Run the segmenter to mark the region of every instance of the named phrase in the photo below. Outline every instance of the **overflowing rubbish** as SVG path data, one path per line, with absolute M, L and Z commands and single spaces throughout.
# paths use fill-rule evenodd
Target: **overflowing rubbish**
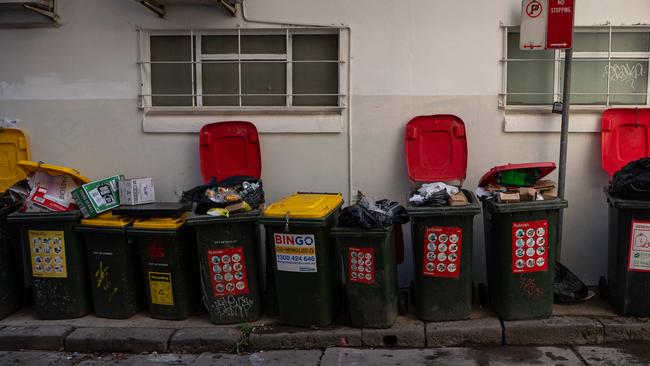
M 493 199 L 501 203 L 510 203 L 525 202 L 549 200 L 557 198 L 557 186 L 555 182 L 550 180 L 539 180 L 531 182 L 532 178 L 523 178 L 519 175 L 518 181 L 523 182 L 527 182 L 528 186 L 520 186 L 503 184 L 503 180 L 498 180 L 499 183 L 489 183 L 482 187 L 478 187 L 475 192 L 480 199 Z M 512 181 L 511 178 L 505 181 Z M 535 173 L 531 176 L 537 176 Z
M 396 202 L 385 199 L 374 201 L 365 196 L 362 192 L 358 192 L 359 199 L 357 203 L 342 209 L 339 219 L 339 226 L 347 227 L 372 228 L 383 228 L 388 227 L 394 224 L 403 224 L 408 222 L 409 220 L 406 210 L 403 206 Z
M 197 204 L 195 211 L 198 214 L 209 214 L 217 216 L 224 216 L 223 211 L 217 210 L 210 212 L 213 208 L 225 209 L 229 214 L 248 211 L 259 208 L 264 204 L 264 194 L 262 181 L 258 179 L 248 176 L 234 176 L 218 182 L 213 177 L 209 183 L 194 188 L 183 193 L 182 200 L 185 202 L 192 202 Z
M 409 203 L 414 206 L 445 206 L 450 204 L 455 206 L 463 204 L 464 201 L 467 205 L 467 198 L 461 190 L 457 187 L 446 184 L 442 182 L 426 183 L 412 193 L 409 199 Z
M 138 178 L 134 179 L 127 179 L 118 181 L 119 200 L 121 205 L 138 205 L 150 203 L 155 203 L 155 192 L 152 178 Z
M 631 162 L 626 165 L 620 170 L 613 175 L 612 181 L 609 187 L 609 192 L 616 197 L 639 200 L 650 200 L 650 158 L 642 158 Z
M 118 187 L 118 182 L 125 179 L 123 175 L 115 175 L 110 177 L 84 184 L 72 191 L 72 195 L 84 218 L 92 218 L 99 214 L 120 206 Z

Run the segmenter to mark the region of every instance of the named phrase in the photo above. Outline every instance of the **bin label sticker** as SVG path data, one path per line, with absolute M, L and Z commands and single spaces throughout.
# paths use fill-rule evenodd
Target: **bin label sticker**
M 32 273 L 34 277 L 49 278 L 67 278 L 67 266 L 65 248 L 64 231 L 43 231 L 29 230 L 28 235 L 31 259 Z
M 512 273 L 518 274 L 521 273 L 542 272 L 548 270 L 548 220 L 539 220 L 537 221 L 513 222 L 512 227 Z
M 348 281 L 350 282 L 366 284 L 374 284 L 375 280 L 375 259 L 374 248 L 358 247 L 348 247 Z
M 171 277 L 171 273 L 165 272 L 148 272 L 149 284 L 152 304 L 174 306 L 172 284 Z
M 317 272 L 316 252 L 316 248 L 314 235 L 300 234 L 296 234 L 274 233 L 274 242 L 276 257 L 277 271 L 300 272 L 304 272 L 313 273 Z
M 650 221 L 637 221 L 633 220 L 631 224 L 631 233 L 629 257 L 628 271 L 650 272 Z
M 456 278 L 460 276 L 460 265 L 462 242 L 462 228 L 458 227 L 437 226 L 425 227 L 423 249 L 423 275 L 435 277 L 449 277 Z
M 226 296 L 244 295 L 249 293 L 247 274 L 245 264 L 243 247 L 233 247 L 235 248 L 211 249 L 207 249 L 207 257 L 212 286 L 212 293 L 215 298 Z

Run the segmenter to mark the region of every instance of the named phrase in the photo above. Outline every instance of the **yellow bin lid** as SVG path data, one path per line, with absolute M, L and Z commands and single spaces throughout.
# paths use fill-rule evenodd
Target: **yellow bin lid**
M 27 176 L 25 172 L 17 167 L 19 161 L 29 159 L 29 154 L 28 143 L 26 137 L 22 131 L 18 129 L 8 128 L 0 129 L 0 192 L 4 192 L 20 180 L 26 179 Z
M 265 210 L 264 215 L 268 217 L 275 217 L 284 218 L 288 215 L 292 218 L 318 219 L 325 217 L 342 205 L 343 201 L 342 194 L 304 193 L 296 193 L 280 200 L 272 204 Z
M 108 213 L 104 213 L 94 218 L 86 219 L 82 219 L 81 222 L 82 225 L 94 226 L 109 227 L 123 227 L 129 224 L 134 221 L 134 219 L 118 215 L 114 215 L 108 211 Z
M 21 160 L 16 164 L 20 167 L 26 172 L 30 174 L 34 174 L 38 171 L 42 171 L 54 176 L 66 175 L 70 175 L 77 183 L 82 184 L 86 184 L 92 181 L 88 178 L 81 175 L 80 172 L 74 169 L 40 162 Z
M 186 222 L 189 212 L 186 212 L 180 216 L 172 218 L 148 218 L 140 219 L 136 220 L 133 224 L 133 228 L 142 229 L 174 230 L 179 228 Z

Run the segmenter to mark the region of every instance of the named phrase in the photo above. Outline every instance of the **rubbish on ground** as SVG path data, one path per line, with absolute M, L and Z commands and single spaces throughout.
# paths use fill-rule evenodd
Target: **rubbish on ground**
M 430 183 L 424 184 L 418 189 L 412 193 L 409 202 L 414 206 L 444 206 L 449 204 L 449 196 L 459 193 L 459 188 L 440 182 L 436 182 L 434 183 Z
M 465 194 L 461 191 L 459 191 L 459 192 L 449 197 L 449 204 L 452 206 L 465 206 L 469 204 L 468 200 Z
M 372 201 L 360 192 L 358 192 L 359 199 L 357 203 L 342 209 L 338 224 L 340 226 L 346 227 L 379 228 L 388 227 L 394 224 L 403 224 L 408 222 L 409 220 L 406 210 L 403 206 L 396 202 L 385 199 L 376 201 Z
M 121 205 L 137 205 L 155 202 L 155 192 L 152 178 L 136 178 L 132 179 L 121 180 L 118 182 L 119 200 Z
M 261 207 L 264 202 L 264 194 L 262 181 L 249 176 L 234 176 L 218 182 L 213 177 L 209 183 L 194 188 L 183 193 L 182 200 L 185 202 L 192 202 L 197 204 L 195 211 L 196 214 L 205 214 L 212 208 L 226 208 L 244 202 L 247 204 L 250 209 L 257 209 Z M 241 208 L 237 211 L 247 211 Z
M 620 170 L 614 174 L 608 191 L 615 197 L 640 200 L 650 200 L 650 158 L 642 158 L 627 164 Z
M 555 278 L 553 286 L 554 294 L 554 303 L 574 303 L 588 300 L 595 295 L 595 291 L 590 291 L 586 285 L 573 273 L 565 266 L 559 262 L 556 262 L 555 269 Z
M 86 218 L 94 217 L 101 213 L 119 206 L 120 204 L 118 190 L 118 180 L 124 180 L 124 175 L 115 175 L 110 177 L 85 184 L 79 187 L 72 192 L 73 197 L 82 214 Z

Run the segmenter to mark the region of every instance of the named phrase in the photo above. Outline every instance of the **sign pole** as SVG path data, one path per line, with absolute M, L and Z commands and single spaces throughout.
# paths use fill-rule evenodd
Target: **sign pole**
M 559 161 L 558 184 L 558 197 L 564 200 L 565 196 L 566 166 L 567 154 L 568 136 L 570 101 L 571 72 L 572 58 L 572 48 L 565 49 L 564 70 L 563 90 L 562 111 L 560 138 L 560 152 Z M 561 257 L 563 218 L 563 209 L 560 209 L 558 218 L 557 253 L 557 260 L 559 261 Z

